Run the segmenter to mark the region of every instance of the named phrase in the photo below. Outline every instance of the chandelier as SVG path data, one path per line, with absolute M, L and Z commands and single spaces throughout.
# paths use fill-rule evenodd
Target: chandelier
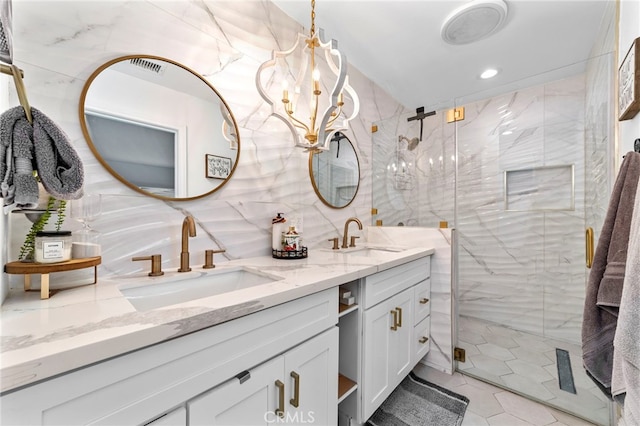
M 328 151 L 331 139 L 336 132 L 343 132 L 348 129 L 348 122 L 356 116 L 359 110 L 359 101 L 355 91 L 348 82 L 346 56 L 337 49 L 337 42 L 333 39 L 325 43 L 322 28 L 317 34 L 315 28 L 315 0 L 311 0 L 311 26 L 309 35 L 299 34 L 293 47 L 285 51 L 273 51 L 271 59 L 261 64 L 256 75 L 256 86 L 260 95 L 271 107 L 271 115 L 279 118 L 287 125 L 292 134 L 296 146 L 304 148 L 309 151 Z M 264 76 L 267 84 L 263 85 Z

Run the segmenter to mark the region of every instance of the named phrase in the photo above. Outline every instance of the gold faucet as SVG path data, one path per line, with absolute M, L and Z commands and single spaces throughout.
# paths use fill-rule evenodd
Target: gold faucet
M 345 222 L 344 233 L 343 237 L 342 248 L 347 248 L 349 247 L 348 242 L 348 227 L 351 222 L 353 222 L 357 223 L 359 230 L 362 230 L 363 228 L 362 222 L 357 218 L 355 217 L 351 217 Z M 352 237 L 351 240 L 351 247 L 355 247 L 355 238 L 357 237 Z
M 195 222 L 192 216 L 186 216 L 183 221 L 182 228 L 182 241 L 180 259 L 180 267 L 177 272 L 187 272 L 191 271 L 189 263 L 189 246 L 188 237 L 196 237 L 196 229 Z

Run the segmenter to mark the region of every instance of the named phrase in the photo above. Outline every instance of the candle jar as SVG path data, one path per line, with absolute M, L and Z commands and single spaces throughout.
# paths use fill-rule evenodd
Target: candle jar
M 35 241 L 34 260 L 38 263 L 54 263 L 67 261 L 71 259 L 72 237 L 71 231 L 41 231 L 36 233 Z

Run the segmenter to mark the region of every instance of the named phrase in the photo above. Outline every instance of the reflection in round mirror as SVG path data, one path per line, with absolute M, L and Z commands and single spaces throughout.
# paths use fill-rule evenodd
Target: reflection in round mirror
M 309 173 L 315 192 L 323 203 L 330 207 L 337 208 L 347 207 L 354 199 L 358 191 L 360 175 L 359 161 L 351 141 L 342 133 L 336 132 L 330 142 L 330 149 L 326 151 L 310 152 L 309 157 Z
M 191 69 L 168 59 L 147 55 L 117 57 L 100 67 L 88 78 L 81 95 L 79 109 L 81 127 L 90 149 L 103 166 L 116 178 L 131 188 L 146 195 L 165 200 L 190 200 L 209 195 L 224 185 L 230 178 L 238 164 L 240 143 L 237 124 L 225 101 L 209 83 Z

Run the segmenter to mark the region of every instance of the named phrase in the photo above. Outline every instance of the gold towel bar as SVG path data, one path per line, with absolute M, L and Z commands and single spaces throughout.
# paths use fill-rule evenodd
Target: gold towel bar
M 33 121 L 31 112 L 31 108 L 28 101 L 23 81 L 24 72 L 15 65 L 6 65 L 0 64 L 0 72 L 11 75 L 13 76 L 14 82 L 17 92 L 19 100 L 21 105 L 25 110 L 25 114 L 29 122 L 32 123 Z

